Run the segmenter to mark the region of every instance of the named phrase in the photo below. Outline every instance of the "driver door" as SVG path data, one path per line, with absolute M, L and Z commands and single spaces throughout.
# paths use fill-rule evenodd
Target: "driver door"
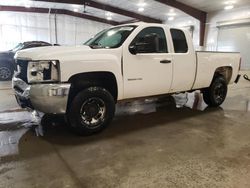
M 172 79 L 172 55 L 168 53 L 168 48 L 166 36 L 164 28 L 160 27 L 147 27 L 140 31 L 130 44 L 128 48 L 124 46 L 123 52 L 124 88 L 124 98 L 134 98 L 138 97 L 158 95 L 168 93 L 171 87 Z

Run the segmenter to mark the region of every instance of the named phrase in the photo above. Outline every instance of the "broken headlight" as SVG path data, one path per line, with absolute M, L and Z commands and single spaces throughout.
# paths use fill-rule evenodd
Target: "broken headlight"
M 28 63 L 27 76 L 29 84 L 30 83 L 52 82 L 56 82 L 60 81 L 59 78 L 59 62 L 57 61 L 32 61 Z

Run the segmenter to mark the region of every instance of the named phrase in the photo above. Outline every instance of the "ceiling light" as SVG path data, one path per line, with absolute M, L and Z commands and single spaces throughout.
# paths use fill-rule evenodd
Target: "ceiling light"
M 31 3 L 33 3 L 29 0 L 24 0 L 26 1 L 23 1 L 24 6 L 27 8 L 31 8 Z
M 224 4 L 229 5 L 235 4 L 237 2 L 235 1 L 231 0 L 233 1 L 225 1 Z
M 144 3 L 138 3 L 137 6 L 142 7 L 146 6 L 148 4 Z
M 109 16 L 108 15 L 107 20 L 112 20 L 112 18 L 113 17 Z
M 172 17 L 178 15 L 176 13 L 172 12 L 168 13 L 167 15 Z
M 170 9 L 170 11 L 168 12 L 173 13 L 174 11 L 174 9 Z
M 76 8 L 78 8 L 80 6 L 76 4 L 71 5 Z
M 25 7 L 26 8 L 31 8 L 31 5 L 30 4 L 26 4 Z
M 225 10 L 229 10 L 234 8 L 234 5 L 229 5 L 224 7 Z
M 143 12 L 145 10 L 143 9 L 145 8 L 142 7 L 138 8 L 139 13 L 140 12 Z
M 78 12 L 78 9 L 76 8 L 75 7 L 74 12 Z
M 108 17 L 111 17 L 113 14 L 111 12 L 107 12 L 104 14 Z
M 174 20 L 174 17 L 168 17 L 168 21 L 170 21 Z

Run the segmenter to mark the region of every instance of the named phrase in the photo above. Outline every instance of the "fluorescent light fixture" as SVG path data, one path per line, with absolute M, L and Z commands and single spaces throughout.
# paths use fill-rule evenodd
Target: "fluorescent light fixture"
M 229 10 L 234 8 L 234 5 L 229 5 L 224 7 L 225 10 Z
M 143 12 L 144 10 L 144 8 L 143 7 L 139 7 L 138 10 L 139 12 Z
M 175 11 L 172 7 L 167 14 L 167 16 L 172 17 L 177 15 L 175 12 Z
M 108 17 L 111 17 L 113 14 L 111 12 L 107 12 L 104 14 Z
M 78 9 L 76 8 L 75 7 L 74 12 L 78 12 Z
M 172 12 L 166 14 L 171 17 L 178 15 L 176 13 Z
M 30 4 L 26 4 L 25 7 L 26 8 L 31 8 L 31 5 Z
M 170 11 L 168 12 L 173 13 L 174 11 L 174 9 L 170 9 Z
M 236 1 L 232 0 L 228 1 L 225 1 L 224 4 L 227 5 L 231 5 L 236 3 Z
M 138 3 L 137 6 L 142 7 L 143 7 L 147 5 L 146 3 L 142 2 L 143 3 Z
M 173 21 L 174 19 L 174 17 L 168 17 L 168 21 Z
M 33 3 L 29 0 L 24 0 L 23 3 L 26 9 L 27 8 L 31 8 L 31 3 Z
M 71 5 L 75 8 L 78 8 L 80 6 L 76 4 Z

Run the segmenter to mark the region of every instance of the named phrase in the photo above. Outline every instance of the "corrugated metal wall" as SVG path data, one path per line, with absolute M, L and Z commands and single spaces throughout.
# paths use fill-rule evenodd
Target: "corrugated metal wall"
M 55 36 L 55 15 L 53 14 L 28 13 L 12 12 L 0 12 L 0 50 L 5 50 L 10 49 L 18 43 L 20 42 L 34 40 L 40 40 L 52 43 L 56 43 Z M 57 15 L 57 33 L 58 43 L 62 45 L 73 45 L 80 44 L 84 42 L 92 36 L 98 32 L 110 26 L 110 25 L 89 20 L 74 17 L 65 15 Z
M 242 60 L 242 64 L 241 66 L 242 70 L 249 70 L 250 68 L 250 22 L 249 25 L 242 25 L 219 27 L 218 40 L 218 46 L 217 50 L 219 51 L 236 52 L 240 52 L 241 54 Z

